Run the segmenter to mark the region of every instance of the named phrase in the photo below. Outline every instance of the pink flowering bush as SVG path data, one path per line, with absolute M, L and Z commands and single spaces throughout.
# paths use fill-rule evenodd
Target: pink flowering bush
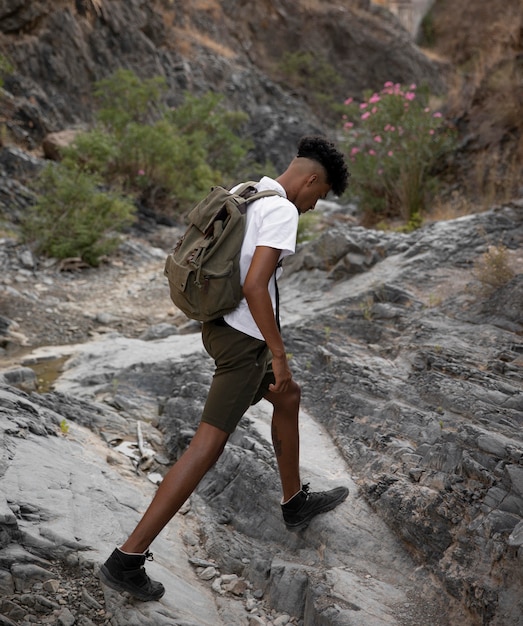
M 408 87 L 387 82 L 379 93 L 366 92 L 363 101 L 359 103 L 350 98 L 346 100 L 343 121 L 345 136 L 345 147 L 352 175 L 349 191 L 360 204 L 361 208 L 371 222 L 383 217 L 400 217 L 412 224 L 419 222 L 421 214 L 438 183 L 433 171 L 436 163 L 454 144 L 454 134 L 440 112 L 433 112 L 428 105 L 428 92 L 418 88 L 413 84 Z

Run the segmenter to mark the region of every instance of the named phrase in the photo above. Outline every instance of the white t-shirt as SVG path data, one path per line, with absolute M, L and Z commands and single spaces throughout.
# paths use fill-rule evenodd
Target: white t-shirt
M 240 255 L 240 272 L 242 285 L 248 272 L 255 250 L 257 246 L 265 246 L 281 250 L 280 260 L 294 253 L 295 251 L 299 214 L 295 205 L 286 198 L 286 192 L 278 182 L 268 177 L 264 177 L 255 185 L 259 191 L 276 190 L 281 196 L 272 196 L 253 201 L 247 208 L 246 217 L 245 233 Z M 232 327 L 248 335 L 262 340 L 264 339 L 253 318 L 245 298 L 243 298 L 235 310 L 224 316 L 227 323 Z M 276 306 L 276 293 L 273 274 L 269 283 L 269 291 L 274 311 Z M 282 272 L 281 267 L 277 271 L 277 277 Z

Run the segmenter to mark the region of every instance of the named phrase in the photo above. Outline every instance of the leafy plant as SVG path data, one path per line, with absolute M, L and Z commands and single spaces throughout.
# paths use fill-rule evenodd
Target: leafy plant
M 143 80 L 130 70 L 119 69 L 109 77 L 96 82 L 94 94 L 98 102 L 99 109 L 97 115 L 98 119 L 108 131 L 122 137 L 130 123 L 145 124 L 150 122 L 151 118 L 161 118 L 163 109 L 162 98 L 167 88 L 165 78 L 158 76 Z
M 119 70 L 114 75 L 97 83 L 95 92 L 100 106 L 97 116 L 98 124 L 93 130 L 78 136 L 72 146 L 64 151 L 64 164 L 70 167 L 78 167 L 84 171 L 100 175 L 106 183 L 136 197 L 140 202 L 153 208 L 160 198 L 167 198 L 171 206 L 185 206 L 195 201 L 214 184 L 224 184 L 235 181 L 245 163 L 250 144 L 240 138 L 238 131 L 247 118 L 244 113 L 225 110 L 220 95 L 210 93 L 200 97 L 186 95 L 182 105 L 171 110 L 161 102 L 166 88 L 163 78 L 157 77 L 142 81 L 129 70 Z
M 420 217 L 426 206 L 428 197 L 434 193 L 437 186 L 437 178 L 434 173 L 434 167 L 444 154 L 454 147 L 455 136 L 441 113 L 432 111 L 429 105 L 429 95 L 427 89 L 419 89 L 413 84 L 408 87 L 387 82 L 379 93 L 366 92 L 363 102 L 357 103 L 351 98 L 346 100 L 343 121 L 346 138 L 344 144 L 349 159 L 352 176 L 349 192 L 356 199 L 368 221 L 374 222 L 384 218 L 400 217 L 414 227 L 420 222 Z
M 132 223 L 135 209 L 133 204 L 117 195 L 100 190 L 96 177 L 74 169 L 49 164 L 42 172 L 36 185 L 38 200 L 27 212 L 22 225 L 25 240 L 34 242 L 37 251 L 59 259 L 78 257 L 90 265 L 98 265 L 102 256 L 114 250 L 119 243 L 118 232 Z
M 58 258 L 79 257 L 91 265 L 97 265 L 103 255 L 112 251 L 118 243 L 117 233 L 132 222 L 136 204 L 141 203 L 154 208 L 161 198 L 174 207 L 183 207 L 195 201 L 215 183 L 225 183 L 235 175 L 244 164 L 249 145 L 235 133 L 245 121 L 245 114 L 228 111 L 222 106 L 221 96 L 208 94 L 199 98 L 187 95 L 183 104 L 178 109 L 168 109 L 163 102 L 166 86 L 164 79 L 159 77 L 142 80 L 129 70 L 119 70 L 114 74 L 96 84 L 95 94 L 100 107 L 97 113 L 97 124 L 92 130 L 78 135 L 72 145 L 62 151 L 62 163 L 45 169 L 34 184 L 39 199 L 25 219 L 23 227 L 27 240 L 33 241 L 38 251 Z
M 240 111 L 229 111 L 223 105 L 223 99 L 221 95 L 211 92 L 199 97 L 187 93 L 181 106 L 169 110 L 166 114 L 166 118 L 174 127 L 179 135 L 185 137 L 191 150 L 203 150 L 205 161 L 212 169 L 218 180 L 230 177 L 230 182 L 236 181 L 234 176 L 239 173 L 239 166 L 243 164 L 248 150 L 252 148 L 251 142 L 240 138 L 239 134 L 242 127 L 247 121 L 247 115 Z

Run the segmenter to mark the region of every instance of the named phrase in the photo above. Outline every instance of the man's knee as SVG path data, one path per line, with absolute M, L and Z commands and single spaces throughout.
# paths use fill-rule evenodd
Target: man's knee
M 275 409 L 278 409 L 290 411 L 297 411 L 299 408 L 301 397 L 301 388 L 293 379 L 285 392 L 275 393 L 269 392 L 265 397 L 268 401 L 272 403 Z
M 218 459 L 222 453 L 228 440 L 229 434 L 216 427 L 205 422 L 201 422 L 190 444 L 191 448 L 200 455 L 206 457 L 213 465 Z
M 297 383 L 293 380 L 288 391 L 289 391 L 291 398 L 291 402 L 295 403 L 299 406 L 301 398 L 301 388 L 298 383 Z

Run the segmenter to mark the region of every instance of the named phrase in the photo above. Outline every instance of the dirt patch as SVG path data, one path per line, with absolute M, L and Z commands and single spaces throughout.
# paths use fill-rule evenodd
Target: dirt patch
M 117 332 L 129 337 L 138 337 L 150 326 L 162 323 L 180 326 L 187 322 L 185 316 L 175 309 L 169 298 L 167 282 L 163 274 L 164 257 L 178 236 L 178 230 L 166 227 L 149 240 L 130 236 L 118 254 L 108 259 L 99 268 L 84 268 L 72 266 L 72 270 L 63 270 L 63 265 L 39 260 L 34 268 L 26 268 L 21 261 L 23 246 L 14 242 L 5 248 L 4 269 L 0 282 L 0 316 L 6 319 L 7 332 L 3 339 L 3 358 L 12 359 L 33 348 L 50 345 L 63 345 L 83 342 L 100 333 Z

